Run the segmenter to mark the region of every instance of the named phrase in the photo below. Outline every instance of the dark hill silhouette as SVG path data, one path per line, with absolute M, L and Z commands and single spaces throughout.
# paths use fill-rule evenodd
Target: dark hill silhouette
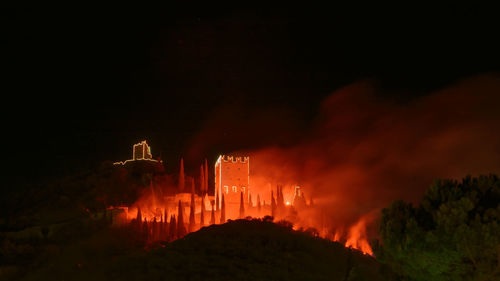
M 221 225 L 211 225 L 171 243 L 161 243 L 147 249 L 132 245 L 127 234 L 116 230 L 99 232 L 86 239 L 59 249 L 55 255 L 46 255 L 36 268 L 31 268 L 21 280 L 185 280 L 340 280 L 393 280 L 383 275 L 384 268 L 373 257 L 367 256 L 355 250 L 345 248 L 341 244 L 312 236 L 306 232 L 293 231 L 287 223 L 276 224 L 269 221 L 253 220 L 237 220 Z
M 118 167 L 107 164 L 93 170 L 53 181 L 17 195 L 2 199 L 4 211 L 0 217 L 0 280 L 199 280 L 389 280 L 381 275 L 382 268 L 375 259 L 354 250 L 347 249 L 341 244 L 314 237 L 311 233 L 293 231 L 287 223 L 276 224 L 266 220 L 239 220 L 204 228 L 172 243 L 157 244 L 146 250 L 131 232 L 123 229 L 109 228 L 109 219 L 104 207 L 110 204 L 134 202 L 140 190 L 149 186 L 150 173 L 134 166 Z
M 192 233 L 181 239 L 152 251 L 141 254 L 124 257 L 114 264 L 109 272 L 109 278 L 117 280 L 234 280 L 386 280 L 382 275 L 380 266 L 374 258 L 364 255 L 357 251 L 345 248 L 342 244 L 314 237 L 306 233 L 294 231 L 286 224 L 276 224 L 268 221 L 254 220 L 237 220 L 221 225 L 215 225 L 203 228 L 197 232 Z

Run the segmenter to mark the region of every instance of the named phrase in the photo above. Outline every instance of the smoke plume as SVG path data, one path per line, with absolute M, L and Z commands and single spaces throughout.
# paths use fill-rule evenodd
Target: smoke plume
M 383 97 L 373 81 L 361 81 L 345 87 L 331 94 L 321 103 L 316 119 L 304 126 L 302 121 L 286 108 L 253 112 L 243 109 L 222 110 L 206 123 L 205 129 L 193 141 L 191 155 L 203 151 L 216 144 L 221 154 L 250 155 L 252 197 L 270 202 L 271 190 L 278 184 L 284 185 L 284 195 L 286 202 L 292 199 L 294 185 L 300 185 L 307 198 L 312 198 L 325 214 L 332 227 L 349 231 L 349 227 L 384 207 L 396 199 L 417 202 L 434 178 L 460 178 L 468 174 L 500 173 L 500 77 L 497 73 L 468 78 L 443 89 L 413 99 L 403 104 Z M 245 113 L 235 114 L 239 110 Z

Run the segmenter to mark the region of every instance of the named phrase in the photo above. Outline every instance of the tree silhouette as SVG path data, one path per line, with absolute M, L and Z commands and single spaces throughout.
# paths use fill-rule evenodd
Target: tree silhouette
M 168 237 L 168 231 L 169 233 L 168 224 L 168 212 L 166 207 L 164 210 L 164 239 L 167 239 Z
M 179 199 L 178 208 L 177 227 L 177 238 L 181 238 L 185 236 L 187 231 L 186 230 L 183 219 L 183 211 L 181 202 Z
M 177 231 L 177 224 L 175 215 L 176 214 L 172 215 L 170 221 L 169 236 L 169 240 L 174 240 L 176 239 Z
M 195 194 L 193 193 L 195 193 L 195 178 L 193 177 L 189 177 L 191 180 L 191 193 Z
M 143 223 L 142 215 L 140 207 L 138 207 L 137 215 L 135 221 L 135 226 L 133 226 L 136 230 L 137 232 L 142 233 L 143 229 L 142 221 Z
M 284 199 L 281 185 L 278 185 L 277 188 L 276 208 L 277 212 L 276 212 L 277 214 L 276 215 L 282 216 L 284 212 L 285 205 L 284 204 Z
M 163 214 L 161 214 L 159 225 L 158 238 L 159 240 L 163 240 L 164 238 L 164 223 Z
M 222 194 L 221 211 L 220 223 L 222 224 L 226 222 L 225 209 L 226 211 L 225 203 L 225 199 L 224 194 Z
M 273 191 L 271 189 L 271 215 L 274 219 L 276 216 L 276 203 L 274 197 Z
M 204 205 L 205 200 L 205 196 L 202 195 L 201 200 L 201 205 L 200 222 L 200 228 L 204 226 L 205 224 L 204 214 L 205 212 L 205 203 Z
M 216 193 L 215 207 L 215 211 L 218 211 L 219 209 L 219 203 L 220 201 L 219 192 L 216 191 L 217 195 Z
M 140 223 L 142 223 L 142 215 L 140 207 L 138 207 L 138 211 L 137 213 L 136 220 Z
M 145 242 L 149 240 L 150 236 L 150 232 L 147 220 L 145 217 L 143 224 L 142 222 L 142 237 Z
M 205 157 L 205 161 L 204 165 L 205 163 L 204 172 L 204 181 L 205 179 L 204 186 L 204 191 L 205 193 L 208 192 L 208 167 L 207 160 Z
M 216 204 L 211 204 L 212 206 L 211 215 L 210 224 L 212 225 L 216 223 L 215 221 L 215 217 L 214 206 Z
M 204 177 L 205 177 L 203 166 L 203 165 L 204 164 L 200 165 L 200 188 L 202 195 L 206 192 L 205 189 L 205 181 Z
M 179 191 L 182 193 L 184 190 L 185 186 L 185 182 L 184 167 L 183 158 L 181 158 L 180 164 L 179 181 Z
M 244 218 L 245 211 L 244 206 L 243 192 L 240 192 L 240 205 L 239 214 L 239 218 Z
M 152 222 L 151 225 L 151 240 L 154 241 L 158 240 L 158 224 L 156 220 L 156 217 L 154 217 Z
M 191 198 L 190 209 L 189 226 L 189 232 L 193 232 L 195 228 L 195 205 L 194 192 L 192 189 Z
M 461 183 L 451 180 L 436 180 L 426 192 L 418 208 L 402 201 L 396 201 L 388 208 L 383 210 L 380 226 L 380 234 L 383 242 L 381 246 L 375 247 L 375 252 L 379 260 L 387 264 L 397 273 L 412 280 L 499 280 L 500 276 L 500 195 L 500 181 L 497 175 L 489 175 L 476 178 L 467 177 L 463 179 Z

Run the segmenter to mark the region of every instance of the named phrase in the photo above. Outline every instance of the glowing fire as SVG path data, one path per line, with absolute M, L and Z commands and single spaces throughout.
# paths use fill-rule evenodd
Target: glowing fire
M 351 247 L 359 250 L 366 254 L 372 255 L 373 257 L 373 252 L 367 240 L 366 235 L 366 223 L 364 218 L 361 218 L 355 225 L 351 226 L 350 230 L 349 231 L 349 237 L 345 245 L 347 247 Z
M 191 193 L 181 193 L 174 196 L 163 198 L 158 197 L 159 192 L 154 192 L 155 188 L 151 188 L 149 192 L 144 195 L 130 208 L 125 208 L 121 218 L 116 223 L 137 223 L 139 209 L 142 222 L 150 225 L 150 236 L 149 241 L 166 240 L 176 239 L 181 237 L 166 236 L 154 235 L 153 223 L 159 226 L 155 228 L 160 229 L 160 223 L 166 230 L 172 222 L 172 217 L 175 217 L 177 225 L 179 218 L 179 203 L 180 201 L 183 222 L 187 233 L 198 230 L 202 227 L 211 225 L 213 196 L 206 195 L 202 197 Z M 289 201 L 280 204 L 276 203 L 274 214 L 274 221 L 287 220 L 293 223 L 293 229 L 299 231 L 309 229 L 317 229 L 320 237 L 338 242 L 345 242 L 345 246 L 359 250 L 368 255 L 374 255 L 367 239 L 366 230 L 367 217 L 363 217 L 349 228 L 349 232 L 345 233 L 342 228 L 332 230 L 325 226 L 317 219 L 320 215 L 317 206 L 305 204 L 301 206 L 298 200 L 293 204 Z M 244 217 L 260 218 L 273 215 L 273 205 L 256 200 L 255 202 L 244 204 Z M 236 214 L 241 210 L 239 205 L 226 204 L 226 219 L 238 219 L 238 216 L 229 216 L 229 214 Z M 213 215 L 215 219 L 215 224 L 221 223 L 221 211 L 214 208 Z M 194 198 L 194 223 L 190 222 L 191 212 L 191 198 Z M 293 197 L 293 195 L 286 194 L 283 188 L 283 197 Z M 295 216 L 289 215 L 295 211 Z M 201 221 L 203 211 L 203 222 Z
M 226 158 L 222 156 L 217 160 L 220 165 L 215 168 L 216 181 L 214 195 L 209 195 L 207 168 L 206 164 L 200 166 L 200 178 L 197 182 L 194 177 L 186 176 L 182 167 L 180 175 L 183 180 L 178 184 L 153 178 L 149 187 L 144 189 L 141 197 L 131 206 L 119 208 L 107 208 L 120 214 L 114 218 L 115 224 L 124 225 L 130 225 L 149 242 L 174 240 L 182 237 L 189 232 L 197 231 L 202 227 L 214 224 L 223 223 L 230 219 L 274 217 L 274 221 L 286 220 L 293 224 L 293 229 L 298 231 L 309 230 L 323 238 L 339 242 L 345 242 L 345 246 L 360 250 L 365 254 L 374 255 L 368 242 L 366 232 L 367 217 L 363 217 L 350 227 L 340 224 L 335 225 L 324 214 L 321 204 L 316 205 L 310 196 L 307 201 L 301 186 L 294 184 L 280 185 L 273 187 L 269 184 L 251 185 L 249 174 L 248 157 L 240 158 Z M 350 229 L 346 234 L 342 229 Z M 239 179 L 235 183 L 232 179 Z

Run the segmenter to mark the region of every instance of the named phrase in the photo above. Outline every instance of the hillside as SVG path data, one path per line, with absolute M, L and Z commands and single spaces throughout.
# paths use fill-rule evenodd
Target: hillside
M 115 232 L 102 233 L 86 241 L 62 250 L 43 266 L 25 276 L 25 280 L 45 280 L 54 279 L 77 280 L 340 280 L 388 280 L 382 276 L 382 269 L 375 259 L 353 250 L 344 248 L 341 244 L 313 237 L 305 233 L 293 231 L 289 226 L 258 220 L 239 220 L 229 222 L 223 225 L 216 225 L 204 228 L 170 244 L 158 244 L 147 250 L 124 245 L 126 237 L 119 235 Z

